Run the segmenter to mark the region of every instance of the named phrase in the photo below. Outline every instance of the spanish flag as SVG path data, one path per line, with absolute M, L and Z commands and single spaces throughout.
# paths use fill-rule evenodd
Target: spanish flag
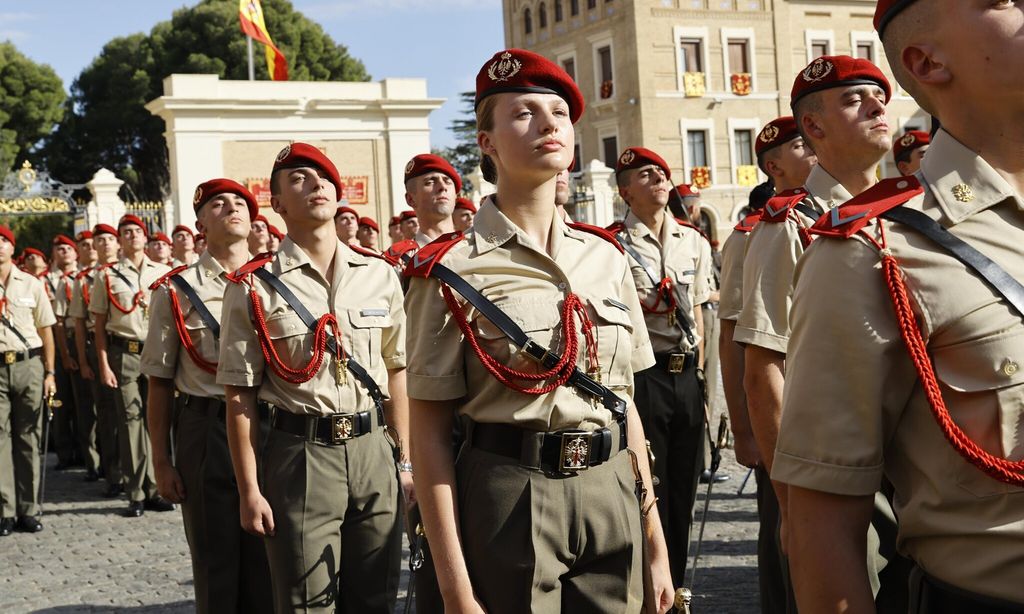
M 239 13 L 241 29 L 245 35 L 264 45 L 268 71 L 274 81 L 288 80 L 288 70 L 285 56 L 273 43 L 266 26 L 260 0 L 239 0 Z

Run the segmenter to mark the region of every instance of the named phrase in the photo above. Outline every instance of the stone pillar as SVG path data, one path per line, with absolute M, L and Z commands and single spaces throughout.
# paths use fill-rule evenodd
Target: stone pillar
M 473 170 L 465 179 L 471 184 L 472 188 L 470 195 L 470 199 L 478 206 L 482 199 L 489 194 L 493 194 L 496 190 L 495 186 L 485 180 L 480 166 L 478 165 Z
M 604 165 L 601 161 L 595 159 L 583 168 L 582 182 L 594 197 L 593 208 L 593 219 L 586 222 L 604 227 L 622 217 L 616 206 L 620 209 L 624 209 L 619 198 L 613 170 Z
M 92 201 L 87 205 L 86 216 L 86 222 L 90 228 L 100 223 L 109 224 L 115 226 L 125 211 L 125 206 L 118 194 L 119 189 L 125 183 L 112 172 L 105 168 L 100 168 L 86 185 L 92 195 Z

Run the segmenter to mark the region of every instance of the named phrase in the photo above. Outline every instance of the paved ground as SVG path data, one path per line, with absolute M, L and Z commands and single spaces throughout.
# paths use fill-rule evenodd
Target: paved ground
M 179 513 L 148 513 L 141 519 L 124 519 L 119 515 L 126 505 L 122 500 L 110 501 L 99 496 L 100 485 L 82 483 L 83 471 L 55 472 L 52 467 L 56 460 L 51 453 L 44 532 L 34 535 L 16 533 L 0 541 L 0 612 L 11 614 L 34 612 L 46 613 L 109 612 L 177 614 L 193 611 L 190 566 Z M 742 497 L 735 494 L 745 472 L 733 462 L 731 451 L 726 451 L 722 469 L 732 476 L 729 481 L 716 486 L 708 516 L 702 559 L 695 586 L 694 613 L 748 613 L 757 612 L 756 551 L 756 506 L 752 479 Z M 698 518 L 703 509 L 703 495 L 697 506 Z M 403 596 L 408 576 L 402 580 Z

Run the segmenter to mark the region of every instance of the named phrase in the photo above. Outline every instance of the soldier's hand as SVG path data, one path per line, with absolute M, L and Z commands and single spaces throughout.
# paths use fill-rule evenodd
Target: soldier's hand
M 762 460 L 755 440 L 752 436 L 737 436 L 734 440 L 734 450 L 736 461 L 743 466 L 750 468 L 754 468 L 762 464 Z
M 87 362 L 83 362 L 80 366 L 80 369 L 82 378 L 88 381 L 92 381 L 95 377 L 95 374 Z
M 243 529 L 249 533 L 261 537 L 273 537 L 275 530 L 273 513 L 269 504 L 263 496 L 258 492 L 247 497 L 243 497 L 240 502 L 240 518 Z
M 652 560 L 650 569 L 651 595 L 645 595 L 645 606 L 647 614 L 665 614 L 674 604 L 674 589 L 667 557 L 663 557 L 659 560 Z
M 110 368 L 101 366 L 100 369 L 100 383 L 107 387 L 116 389 L 118 386 L 118 382 L 116 376 Z
M 62 357 L 62 362 L 66 370 L 73 371 L 77 371 L 79 368 L 77 361 L 69 354 Z
M 49 374 L 45 376 L 43 384 L 43 391 L 44 397 L 53 397 L 56 393 L 56 387 L 55 378 L 53 374 Z
M 415 506 L 417 502 L 414 485 L 412 472 L 404 471 L 399 472 L 399 481 L 406 507 L 406 511 L 410 510 Z
M 176 468 L 168 462 L 154 463 L 154 470 L 158 492 L 162 497 L 173 503 L 183 503 L 186 499 L 186 490 L 182 479 Z

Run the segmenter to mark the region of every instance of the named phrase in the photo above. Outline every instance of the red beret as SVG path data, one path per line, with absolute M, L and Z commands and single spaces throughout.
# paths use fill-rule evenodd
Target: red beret
M 200 241 L 205 241 L 206 237 L 205 233 L 201 232 L 200 232 L 196 234 L 195 239 L 197 242 Z
M 404 181 L 432 172 L 439 172 L 448 176 L 454 182 L 456 194 L 462 191 L 462 183 L 460 175 L 456 170 L 448 161 L 441 157 L 433 154 L 421 154 L 412 158 L 405 167 Z
M 360 216 L 357 211 L 353 208 L 346 205 L 343 205 L 338 207 L 334 217 L 336 218 L 344 213 L 350 213 L 358 220 Z
M 22 260 L 26 259 L 28 255 L 34 255 L 39 257 L 45 261 L 47 260 L 45 254 L 36 248 L 28 247 L 23 250 L 21 256 Z
M 0 237 L 6 238 L 12 245 L 16 243 L 14 234 L 10 228 L 6 225 L 0 225 Z
M 241 197 L 245 200 L 251 219 L 258 215 L 258 204 L 252 193 L 242 185 L 230 179 L 222 178 L 215 178 L 200 184 L 196 189 L 193 200 L 193 205 L 196 212 L 213 197 L 223 193 L 232 193 Z M 180 226 L 175 228 L 174 233 L 184 226 Z
M 284 241 L 285 234 L 279 229 L 273 225 L 268 225 L 268 233 L 275 237 L 280 241 Z
M 837 87 L 864 84 L 877 84 L 884 90 L 886 104 L 890 99 L 892 93 L 890 83 L 878 67 L 868 60 L 855 58 L 848 56 L 822 56 L 813 61 L 796 76 L 791 93 L 791 107 L 795 107 L 798 100 L 811 93 Z
M 691 184 L 681 184 L 676 187 L 676 191 L 681 198 L 694 197 L 700 197 L 701 193 L 699 189 L 695 187 Z
M 278 153 L 271 174 L 280 170 L 312 166 L 319 169 L 325 173 L 328 179 L 336 188 L 336 195 L 339 200 L 342 195 L 340 175 L 334 163 L 323 153 L 318 148 L 305 143 L 297 142 L 286 146 Z
M 877 31 L 880 39 L 884 34 L 885 29 L 893 18 L 903 10 L 915 2 L 915 0 L 878 0 L 874 16 L 874 26 Z
M 399 215 L 398 215 L 391 217 L 389 221 L 389 228 L 393 226 L 398 225 L 401 223 L 401 219 Z
M 782 145 L 800 136 L 795 118 L 791 116 L 784 116 L 771 121 L 759 132 L 755 145 L 755 154 L 759 157 L 764 153 L 774 148 Z
M 926 145 L 930 144 L 930 136 L 927 132 L 915 130 L 910 130 L 895 141 L 893 148 L 894 158 L 897 160 L 905 153 Z
M 155 232 L 149 238 L 150 243 L 154 241 L 163 242 L 170 246 L 173 245 L 171 239 L 167 237 L 167 235 L 162 232 Z
M 77 244 L 69 237 L 63 234 L 58 234 L 53 238 L 52 242 L 52 246 L 67 245 L 71 247 L 77 251 Z
M 143 231 L 144 234 L 148 239 L 149 233 L 148 229 L 142 220 L 136 216 L 131 214 L 126 214 L 118 221 L 118 235 L 121 227 L 129 225 L 135 225 L 140 227 Z
M 359 219 L 359 226 L 362 227 L 364 226 L 369 227 L 378 232 L 380 232 L 380 228 L 376 221 L 369 217 L 363 217 Z
M 399 217 L 401 222 L 403 222 L 417 217 L 416 212 L 411 210 L 407 210 L 400 213 Z
M 89 230 L 85 230 L 80 232 L 76 235 L 75 240 L 78 242 L 93 238 L 93 233 Z
M 455 209 L 461 209 L 469 211 L 476 215 L 477 209 L 472 201 L 464 197 L 460 197 L 456 199 Z
M 185 232 L 194 237 L 194 233 L 190 227 L 183 225 L 177 225 L 172 232 L 172 236 L 181 232 Z
M 585 106 L 584 99 L 574 80 L 560 67 L 543 56 L 524 50 L 515 48 L 498 52 L 482 66 L 476 78 L 476 93 L 474 109 L 478 107 L 481 101 L 491 95 L 509 92 L 554 94 L 560 96 L 569 106 L 571 120 L 574 125 L 583 113 Z
M 269 227 L 270 225 L 269 221 L 266 217 L 261 214 L 262 215 L 257 215 L 252 221 L 253 223 L 257 222 L 261 222 L 265 224 Z
M 666 178 L 671 179 L 671 172 L 667 164 L 661 156 L 654 152 L 648 149 L 640 147 L 629 147 L 621 154 L 617 160 L 615 171 L 616 175 L 626 170 L 634 169 L 653 164 L 659 167 L 666 174 Z
M 107 224 L 98 224 L 94 226 L 92 233 L 95 238 L 103 234 L 109 234 L 117 237 L 118 233 L 116 229 L 112 226 Z

